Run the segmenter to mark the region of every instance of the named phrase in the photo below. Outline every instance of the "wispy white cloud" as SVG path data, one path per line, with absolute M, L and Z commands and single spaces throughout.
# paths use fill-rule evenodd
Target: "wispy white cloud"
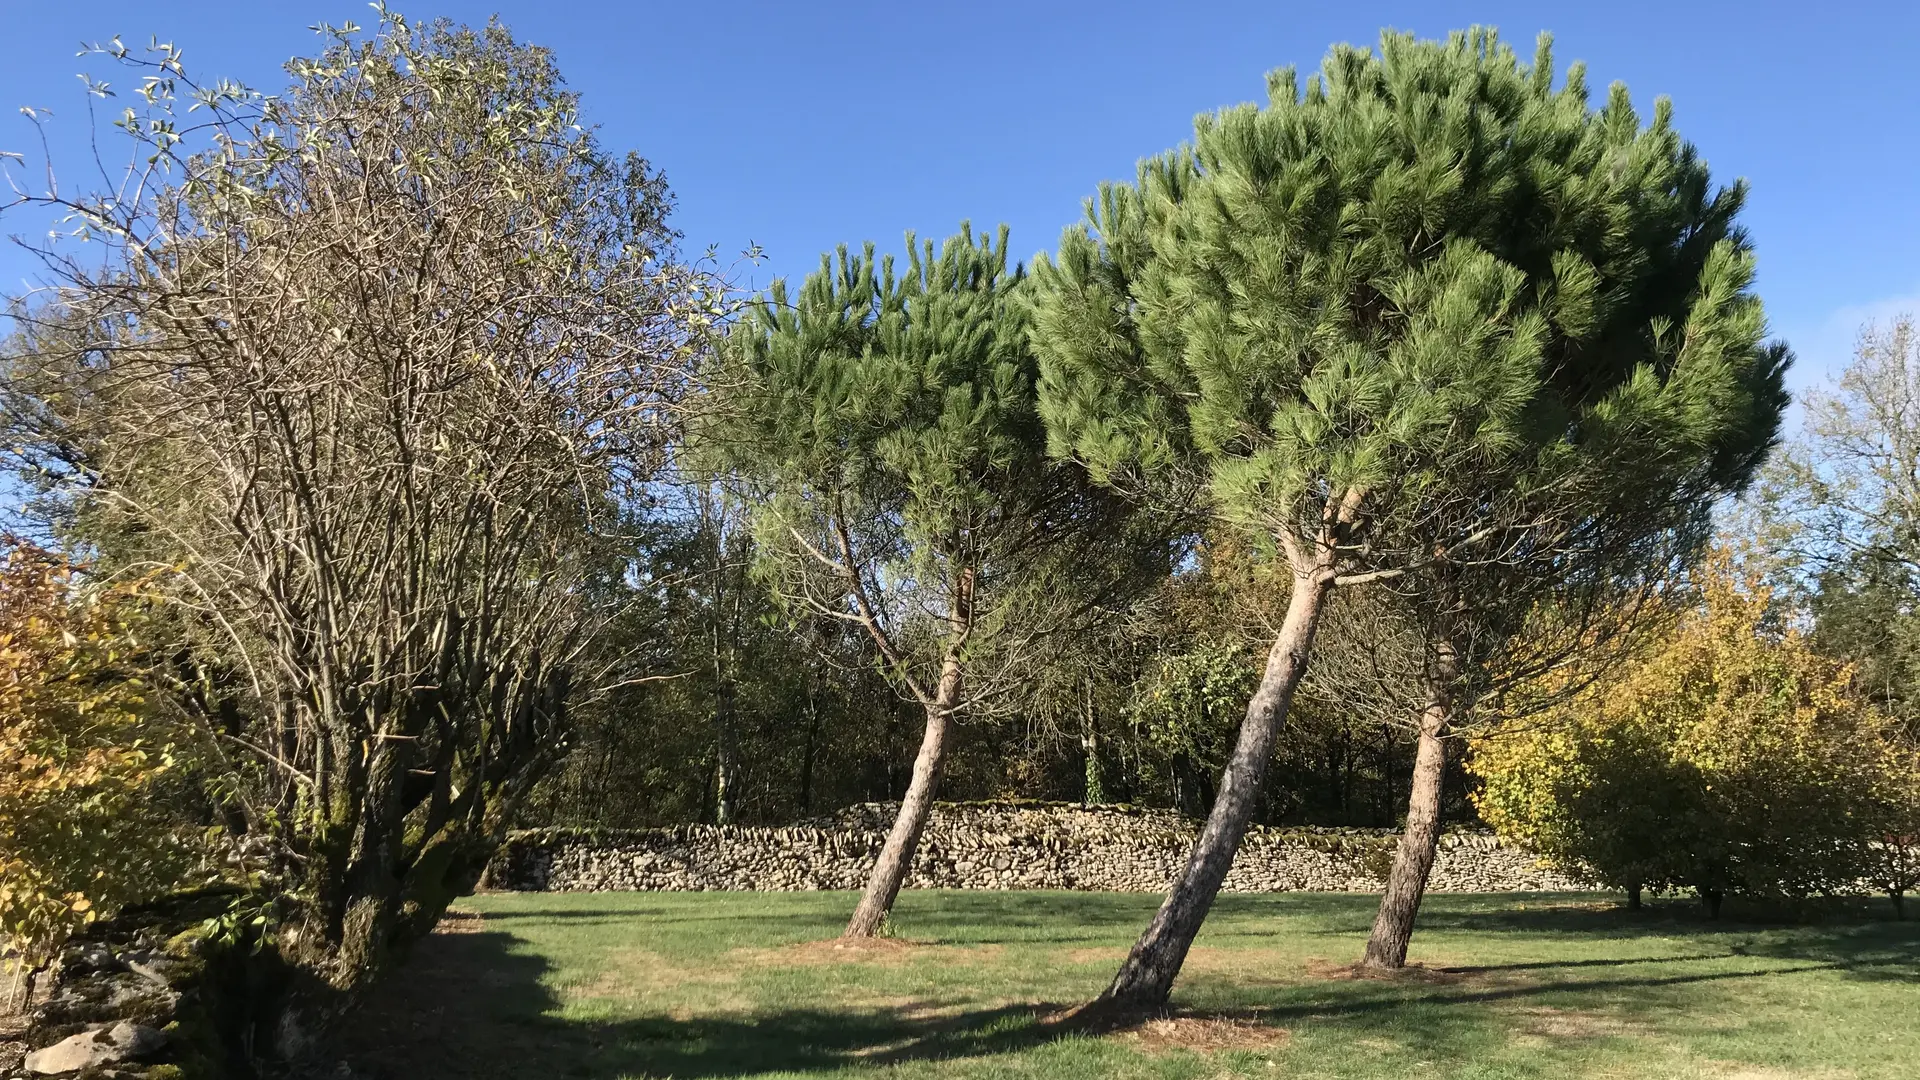
M 1883 325 L 1902 315 L 1920 316 L 1920 284 L 1894 295 L 1838 308 L 1814 325 L 1781 328 L 1795 350 L 1796 360 L 1789 382 L 1796 391 L 1823 385 L 1839 374 L 1853 356 L 1859 335 L 1864 328 L 1873 324 Z

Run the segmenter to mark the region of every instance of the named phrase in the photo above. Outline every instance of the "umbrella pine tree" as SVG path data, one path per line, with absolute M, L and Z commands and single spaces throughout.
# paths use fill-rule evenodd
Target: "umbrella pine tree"
M 1664 100 L 1644 124 L 1619 86 L 1594 110 L 1578 67 L 1556 88 L 1546 39 L 1531 67 L 1484 29 L 1433 43 L 1387 33 L 1378 52 L 1340 46 L 1303 87 L 1290 68 L 1269 77 L 1269 101 L 1198 117 L 1192 143 L 1142 163 L 1135 183 L 1104 185 L 1053 257 L 1037 265 L 1033 337 L 1042 362 L 1041 403 L 1054 453 L 1078 459 L 1109 486 L 1192 482 L 1219 523 L 1242 531 L 1291 571 L 1291 598 L 1205 826 L 1167 898 L 1102 998 L 1123 1005 L 1163 1002 L 1248 825 L 1289 700 L 1306 666 L 1327 597 L 1338 586 L 1389 580 L 1414 591 L 1447 578 L 1444 568 L 1506 562 L 1536 572 L 1563 556 L 1557 541 L 1637 504 L 1643 527 L 1670 528 L 1752 471 L 1777 428 L 1785 350 L 1767 346 L 1745 238 L 1733 223 L 1742 190 L 1713 188 L 1704 164 L 1673 130 Z
M 993 710 L 1043 663 L 1041 643 L 1082 626 L 1103 604 L 1168 571 L 1171 543 L 1144 529 L 1126 501 L 1088 482 L 1083 469 L 1050 458 L 1036 403 L 1037 364 L 1028 341 L 1023 272 L 1006 266 L 1006 231 L 976 238 L 965 225 L 937 249 L 908 239 L 909 264 L 902 275 L 868 246 L 856 256 L 843 247 L 790 298 L 784 281 L 753 306 L 728 335 L 716 409 L 705 433 L 708 445 L 754 505 L 763 574 L 777 596 L 797 612 L 850 624 L 867 637 L 883 673 L 925 711 L 925 729 L 901 806 L 845 935 L 864 938 L 880 931 L 908 872 L 932 807 L 956 719 Z

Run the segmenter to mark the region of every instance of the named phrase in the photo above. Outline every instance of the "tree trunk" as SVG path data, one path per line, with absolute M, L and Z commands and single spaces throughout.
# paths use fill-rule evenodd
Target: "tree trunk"
M 811 813 L 813 796 L 813 774 L 819 728 L 819 712 L 811 674 L 809 671 L 806 686 L 807 707 L 806 705 L 807 721 L 800 780 L 799 804 L 802 812 Z
M 1330 559 L 1304 572 L 1297 571 L 1287 613 L 1268 657 L 1261 684 L 1249 704 L 1234 751 L 1223 772 L 1211 813 L 1171 891 L 1101 998 L 1101 1002 L 1130 1007 L 1163 1005 L 1192 943 L 1229 870 L 1253 812 L 1293 692 L 1305 670 L 1320 616 L 1334 580 Z
M 1904 892 L 1899 890 L 1893 890 L 1889 893 L 1895 912 L 1896 920 L 1905 921 L 1905 905 Z
M 738 815 L 739 793 L 739 774 L 737 744 L 732 722 L 730 704 L 722 704 L 717 708 L 718 722 L 715 774 L 715 804 L 714 819 L 716 824 L 723 825 L 733 824 Z
M 1083 805 L 1100 805 L 1108 802 L 1100 753 L 1100 738 L 1094 702 L 1093 681 L 1090 677 L 1086 681 L 1086 696 L 1083 717 L 1081 741 L 1084 755 L 1084 778 Z
M 949 659 L 942 677 L 939 698 L 928 708 L 924 737 L 914 763 L 911 779 L 891 830 L 877 860 L 859 904 L 842 935 L 847 938 L 869 938 L 880 932 L 906 879 L 932 807 L 944 762 L 946 734 L 959 686 L 958 660 Z
M 1642 896 L 1643 886 L 1637 883 L 1626 886 L 1628 911 L 1638 911 L 1642 909 Z
M 1377 915 L 1364 953 L 1364 967 L 1390 970 L 1403 968 L 1416 918 L 1437 853 L 1440 834 L 1442 800 L 1448 745 L 1447 735 L 1451 706 L 1445 689 L 1435 687 L 1423 712 L 1405 824 Z
M 731 824 L 736 819 L 739 799 L 738 746 L 734 712 L 734 689 L 726 664 L 726 648 L 723 642 L 721 620 L 718 613 L 719 600 L 715 597 L 716 612 L 713 620 L 711 656 L 714 683 L 715 787 L 715 823 L 722 825 Z
M 880 932 L 907 877 L 933 804 L 944 762 L 946 735 L 953 711 L 961 704 L 963 648 L 973 628 L 975 569 L 967 568 L 957 574 L 947 619 L 949 635 L 937 686 L 931 698 L 916 691 L 926 705 L 925 731 L 901 805 L 860 902 L 842 935 L 846 938 L 868 938 Z M 880 640 L 878 629 L 870 623 L 869 630 Z
M 1700 889 L 1699 893 L 1709 918 L 1717 920 L 1720 916 L 1723 894 L 1720 889 Z

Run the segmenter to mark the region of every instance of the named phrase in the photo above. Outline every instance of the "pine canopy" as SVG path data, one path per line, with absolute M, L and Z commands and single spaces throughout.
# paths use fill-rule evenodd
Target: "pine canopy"
M 1033 338 L 1042 359 L 1041 405 L 1056 454 L 1076 456 L 1109 483 L 1183 471 L 1208 491 L 1215 512 L 1266 536 L 1318 522 L 1327 500 L 1359 493 L 1379 535 L 1430 499 L 1576 492 L 1591 513 L 1637 498 L 1704 498 L 1745 485 L 1776 434 L 1787 352 L 1768 344 L 1747 239 L 1735 222 L 1745 188 L 1715 186 L 1662 98 L 1645 124 L 1620 84 L 1592 109 L 1580 65 L 1556 88 L 1548 38 L 1529 67 L 1490 30 L 1475 29 L 1436 43 L 1385 33 L 1378 52 L 1339 46 L 1302 88 L 1291 68 L 1269 76 L 1269 101 L 1198 117 L 1193 143 L 1141 163 L 1135 183 L 1103 185 L 1054 258 L 1038 263 Z
M 907 273 L 897 274 L 892 256 L 876 259 L 872 243 L 854 256 L 844 246 L 804 280 L 796 299 L 779 280 L 730 337 L 739 379 L 733 413 L 735 432 L 751 439 L 755 471 L 787 491 L 835 482 L 891 505 L 912 538 L 945 546 L 970 515 L 989 507 L 1015 474 L 1044 467 L 1044 436 L 1033 403 L 1037 369 L 1026 340 L 1024 307 L 1013 296 L 1025 274 L 1006 265 L 1006 233 L 975 238 L 965 225 L 962 232 L 936 248 L 907 235 Z
M 897 676 L 917 673 L 925 690 L 941 652 L 964 643 L 968 654 L 1014 650 L 1083 616 L 1090 606 L 1166 571 L 1168 543 L 1128 529 L 1130 510 L 1124 502 L 1086 482 L 1081 469 L 1051 459 L 1037 406 L 1038 364 L 1028 339 L 1024 272 L 1007 264 L 1007 232 L 976 236 L 966 224 L 937 248 L 908 236 L 905 273 L 868 245 L 856 256 L 843 247 L 806 278 L 796 297 L 779 281 L 729 333 L 721 409 L 711 442 L 727 451 L 731 469 L 759 492 L 757 519 L 777 592 L 822 614 L 850 619 L 848 583 L 864 588 L 898 655 L 889 659 Z M 1097 557 L 1075 551 L 1078 539 L 1105 538 Z M 990 674 L 975 667 L 969 678 L 985 693 Z M 928 637 L 929 618 L 949 624 Z

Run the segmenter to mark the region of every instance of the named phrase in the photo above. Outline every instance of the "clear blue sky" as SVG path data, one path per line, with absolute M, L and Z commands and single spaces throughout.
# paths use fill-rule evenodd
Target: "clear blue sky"
M 753 279 L 806 272 L 826 248 L 870 238 L 897 249 L 903 229 L 944 236 L 965 216 L 982 228 L 1007 221 L 1020 256 L 1050 247 L 1100 179 L 1131 176 L 1134 161 L 1187 138 L 1194 113 L 1262 96 L 1263 72 L 1287 64 L 1312 69 L 1332 42 L 1372 43 L 1384 25 L 1432 36 L 1477 22 L 1495 25 L 1527 53 L 1538 30 L 1554 30 L 1560 60 L 1586 59 L 1595 87 L 1623 79 L 1646 108 L 1659 93 L 1675 99 L 1678 124 L 1723 178 L 1746 177 L 1754 187 L 1748 214 L 1773 327 L 1801 352 L 1800 385 L 1844 358 L 1860 321 L 1920 306 L 1920 2 L 1846 2 L 1372 3 L 908 3 L 588 3 L 395 0 L 408 16 L 480 21 L 497 10 L 520 38 L 550 47 L 610 150 L 637 149 L 664 169 L 680 201 L 676 222 L 693 250 L 762 244 L 769 258 Z M 278 88 L 284 59 L 314 49 L 311 22 L 370 21 L 358 0 L 238 3 L 0 0 L 7 58 L 0 75 L 0 150 L 29 150 L 32 134 L 15 105 L 53 107 L 56 152 L 77 166 L 85 115 L 76 44 L 119 33 L 130 46 L 155 33 L 182 46 L 191 71 Z M 33 266 L 12 247 L 0 252 L 0 289 L 16 291 Z

